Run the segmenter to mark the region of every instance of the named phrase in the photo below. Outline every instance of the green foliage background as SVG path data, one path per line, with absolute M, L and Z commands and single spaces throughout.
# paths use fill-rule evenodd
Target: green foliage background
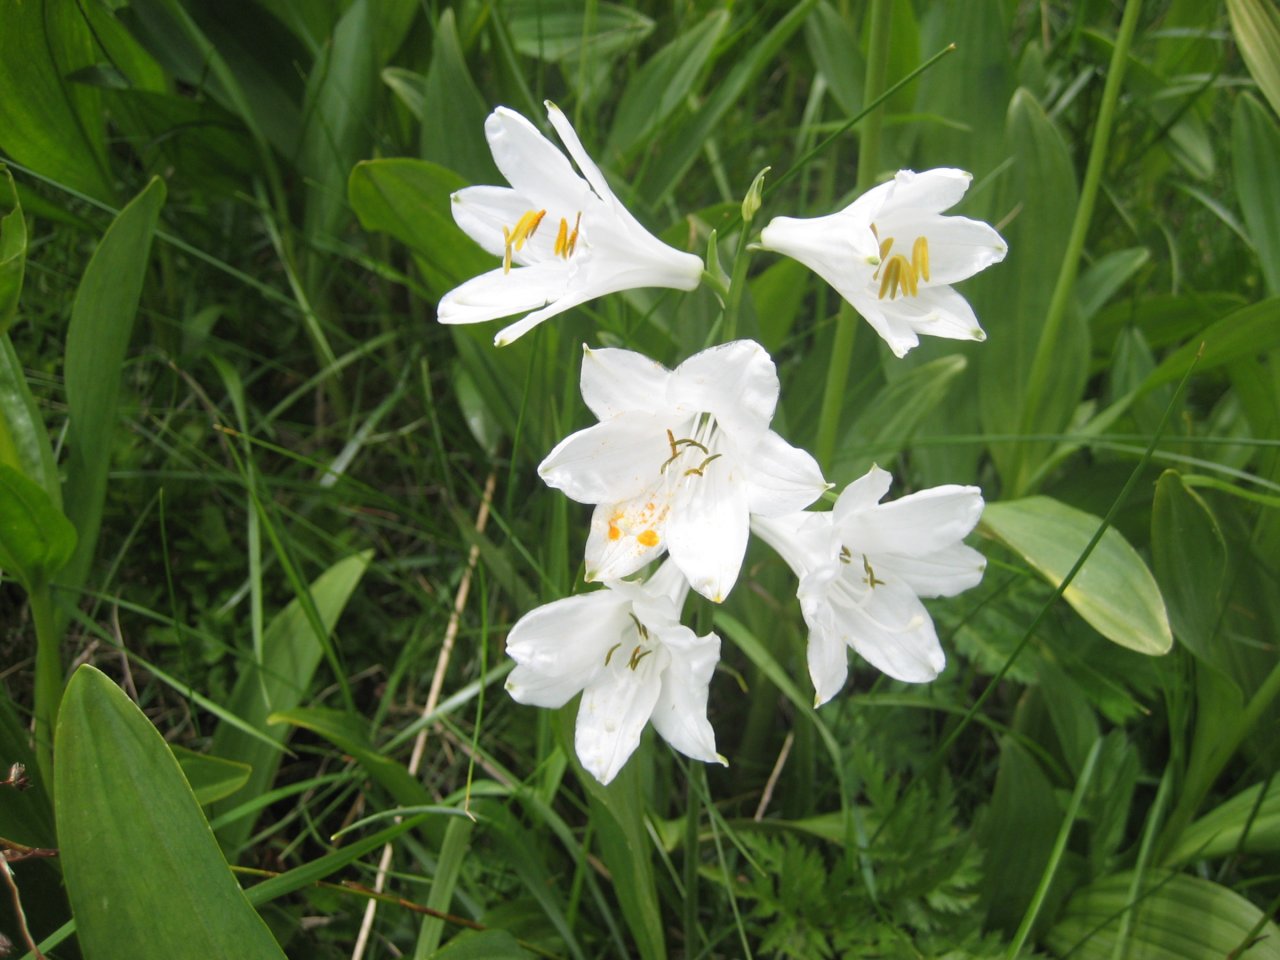
M 0 762 L 24 764 L 0 790 L 0 835 L 15 896 L 0 896 L 0 931 L 24 951 L 24 927 L 48 957 L 1014 957 L 1280 957 L 1280 786 L 1275 785 L 1280 657 L 1280 177 L 1280 17 L 1272 0 L 702 2 L 324 0 L 0 0 Z M 523 708 L 503 693 L 505 630 L 533 606 L 579 591 L 587 512 L 542 486 L 533 468 L 557 440 L 590 420 L 576 392 L 580 344 L 627 345 L 672 365 L 719 337 L 724 311 L 713 292 L 635 291 L 586 304 L 498 352 L 492 328 L 440 327 L 432 309 L 445 290 L 495 264 L 452 225 L 448 193 L 468 183 L 501 183 L 482 134 L 486 113 L 503 103 L 542 124 L 545 98 L 560 104 L 630 210 L 673 245 L 704 255 L 712 236 L 742 295 L 731 322 L 773 354 L 784 384 L 776 430 L 819 454 L 838 487 L 877 463 L 895 472 L 895 495 L 943 483 L 980 483 L 990 506 L 974 542 L 990 560 L 982 587 L 931 607 L 950 662 L 935 684 L 908 688 L 853 662 L 850 686 L 821 712 L 812 710 L 793 580 L 776 556 L 754 545 L 733 597 L 686 614 L 726 640 L 710 710 L 729 768 L 704 769 L 648 738 L 616 781 L 602 789 L 571 754 L 573 712 Z M 928 341 L 900 362 L 803 266 L 747 247 L 769 216 L 826 214 L 899 168 L 967 168 L 975 181 L 958 212 L 995 223 L 1009 242 L 1009 259 L 962 286 L 989 335 L 984 344 Z M 762 220 L 741 229 L 741 196 L 767 165 Z M 869 86 L 891 85 L 929 63 L 865 122 Z

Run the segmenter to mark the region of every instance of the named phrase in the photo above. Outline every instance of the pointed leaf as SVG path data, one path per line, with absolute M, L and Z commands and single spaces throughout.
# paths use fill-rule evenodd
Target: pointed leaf
M 66 510 L 79 535 L 78 548 L 62 580 L 69 586 L 82 585 L 92 559 L 100 525 L 117 416 L 122 367 L 132 331 L 148 263 L 153 232 L 167 192 L 163 181 L 156 178 L 118 214 L 95 250 L 78 287 L 67 336 L 65 374 L 69 412 L 67 478 L 64 494 Z
M 1232 855 L 1240 851 L 1258 854 L 1274 854 L 1280 851 L 1280 779 L 1273 775 L 1270 779 L 1244 790 L 1198 819 L 1184 830 L 1167 859 L 1170 864 L 1181 864 L 1193 859 L 1222 857 Z M 1266 793 L 1258 799 L 1265 787 Z
M 234 879 L 177 761 L 162 737 L 126 695 L 101 672 L 88 665 L 79 668 L 68 685 L 57 724 L 55 803 L 60 857 L 83 953 L 95 960 L 136 959 L 143 944 L 147 954 L 175 960 L 221 958 L 240 960 L 283 960 L 284 955 Z
M 1274 174 L 1274 158 L 1280 154 L 1280 128 L 1273 113 L 1269 112 L 1255 99 L 1245 93 L 1236 102 L 1232 122 L 1234 179 L 1241 209 L 1269 294 L 1280 297 L 1280 184 Z
M 1161 595 L 1145 562 L 1114 527 L 1108 529 L 1062 596 L 1097 631 L 1115 643 L 1144 654 L 1163 654 L 1172 647 L 1172 635 Z M 981 524 L 984 529 L 1018 553 L 1053 586 L 1060 584 L 1087 546 L 1102 522 L 1098 518 L 1048 497 L 1040 496 L 986 505 Z
M 23 367 L 7 335 L 0 334 L 0 463 L 12 467 L 40 485 L 55 508 L 62 510 L 61 485 L 42 415 L 29 389 Z
M 232 795 L 248 782 L 250 771 L 248 765 L 197 752 L 172 744 L 171 749 L 180 766 L 187 781 L 200 804 L 207 805 Z
M 1280 115 L 1280 13 L 1271 0 L 1226 0 L 1233 34 L 1250 73 L 1276 113 Z
M 26 224 L 12 176 L 7 168 L 0 163 L 0 337 L 8 330 L 15 314 L 22 286 L 27 245 Z

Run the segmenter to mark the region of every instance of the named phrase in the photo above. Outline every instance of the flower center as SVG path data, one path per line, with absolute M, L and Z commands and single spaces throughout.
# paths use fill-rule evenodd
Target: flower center
M 912 246 L 910 260 L 902 253 L 890 254 L 896 239 L 887 237 L 879 243 L 880 263 L 872 278 L 880 280 L 878 299 L 884 299 L 887 293 L 891 301 L 901 293 L 905 296 L 917 296 L 919 280 L 929 281 L 930 277 L 928 239 L 923 235 L 915 238 Z M 874 223 L 871 228 L 878 241 L 879 235 Z
M 503 226 L 504 249 L 503 266 L 504 273 L 510 272 L 513 251 L 520 251 L 526 242 L 533 238 L 547 212 L 545 209 L 539 210 L 526 210 L 512 227 Z M 560 218 L 559 227 L 553 247 L 553 255 L 568 260 L 575 251 L 580 232 L 581 210 L 576 216 L 571 230 L 567 218 Z
M 652 642 L 648 630 L 632 611 L 627 614 L 633 622 L 635 627 L 635 638 L 638 642 L 631 644 L 624 633 L 624 639 L 615 644 L 607 651 L 604 661 L 604 666 L 608 667 L 614 655 L 621 648 L 631 646 L 627 661 L 627 667 L 634 672 L 638 667 L 643 659 L 653 653 Z

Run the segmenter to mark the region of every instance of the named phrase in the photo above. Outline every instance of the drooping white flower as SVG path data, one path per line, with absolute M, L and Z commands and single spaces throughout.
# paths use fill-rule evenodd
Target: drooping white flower
M 788 444 L 769 428 L 778 398 L 779 384 L 774 364 L 761 345 L 744 339 L 704 350 L 670 370 L 636 352 L 618 349 L 585 350 L 581 376 L 582 397 L 600 422 L 560 441 L 538 468 L 543 480 L 578 502 L 596 504 L 586 548 L 587 580 L 609 580 L 626 576 L 667 552 L 697 592 L 720 603 L 736 581 L 747 543 L 750 515 L 776 516 L 805 508 L 828 487 L 811 455 Z
M 502 266 L 472 279 L 445 294 L 436 309 L 442 323 L 476 323 L 530 311 L 525 317 L 502 330 L 494 340 L 498 346 L 510 343 L 546 319 L 604 294 L 640 287 L 667 287 L 690 291 L 698 285 L 704 264 L 697 256 L 675 250 L 646 231 L 618 200 L 560 109 L 547 100 L 548 118 L 569 152 L 568 158 L 522 115 L 505 107 L 496 108 L 486 120 L 485 131 L 495 162 L 511 186 L 473 186 L 453 193 L 451 209 L 457 225 L 486 250 L 502 259 Z
M 847 646 L 889 676 L 908 682 L 926 682 L 935 678 L 946 663 L 931 617 L 919 598 L 955 595 L 980 583 L 985 566 L 983 555 L 961 542 L 982 516 L 983 500 L 978 487 L 947 485 L 928 489 L 882 504 L 892 476 L 874 465 L 868 473 L 846 487 L 829 513 L 805 512 L 774 518 L 753 518 L 752 530 L 777 550 L 800 579 L 798 597 L 809 632 L 807 659 L 819 706 L 839 692 L 847 677 Z
M 943 167 L 923 172 L 899 171 L 893 180 L 875 187 L 837 213 L 810 219 L 775 217 L 761 233 L 761 246 L 799 260 L 830 283 L 875 329 L 899 358 L 918 344 L 919 335 L 978 340 L 986 339 L 971 306 L 950 286 L 1005 258 L 1008 246 L 989 224 L 962 217 L 945 217 L 940 214 L 960 201 L 972 178 L 968 172 Z
M 517 663 L 505 686 L 520 703 L 557 708 L 582 691 L 576 726 L 575 749 L 582 765 L 603 784 L 611 782 L 635 749 L 647 721 L 675 749 L 697 761 L 726 763 L 716 752 L 714 732 L 706 716 L 709 683 L 719 658 L 720 640 L 714 633 L 699 637 L 678 621 L 689 586 L 674 564 L 667 562 L 646 582 L 608 581 L 604 590 L 565 598 L 535 609 L 521 618 L 509 632 L 506 651 Z

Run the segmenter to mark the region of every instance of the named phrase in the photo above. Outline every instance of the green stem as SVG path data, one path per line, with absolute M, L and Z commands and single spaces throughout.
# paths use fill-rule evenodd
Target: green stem
M 725 343 L 736 340 L 740 307 L 746 280 L 746 273 L 748 261 L 746 235 L 749 224 L 744 222 L 735 251 L 729 290 L 729 297 L 724 314 L 723 337 Z
M 891 0 L 872 0 L 869 47 L 865 80 L 864 99 L 878 104 L 864 119 L 859 141 L 857 185 L 859 191 L 864 191 L 870 187 L 879 166 L 879 156 L 884 107 L 880 101 L 885 92 L 887 79 L 892 5 Z M 847 303 L 842 303 L 837 315 L 836 326 L 824 389 L 816 440 L 816 458 L 824 471 L 831 466 L 859 318 Z
M 34 705 L 35 722 L 34 731 L 37 759 L 44 788 L 52 797 L 53 783 L 53 747 L 54 729 L 63 689 L 63 671 L 60 652 L 60 638 L 55 625 L 50 588 L 46 583 L 33 587 L 29 596 L 31 612 L 36 634 L 36 651 Z
M 1072 298 L 1081 257 L 1106 161 L 1110 137 L 1129 53 L 1143 0 L 1127 0 L 1110 62 L 1074 221 L 1027 381 L 1023 420 L 1024 432 L 1032 432 L 1037 424 L 1051 367 L 1060 353 L 1059 344 L 1068 307 Z M 1018 489 L 1013 495 L 1018 496 L 1025 492 L 1021 469 L 1018 473 Z

